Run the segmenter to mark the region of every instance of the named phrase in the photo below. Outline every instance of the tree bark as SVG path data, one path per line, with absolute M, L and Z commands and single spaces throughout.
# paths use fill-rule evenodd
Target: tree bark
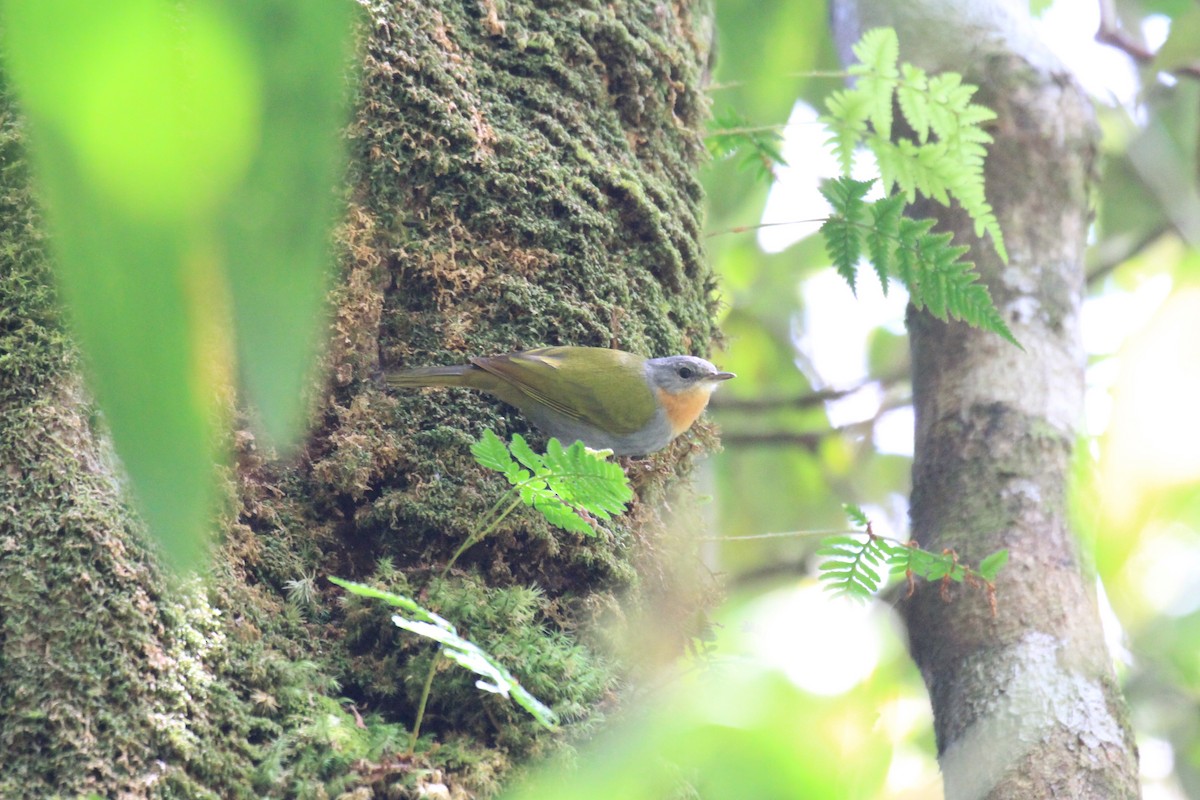
M 986 168 L 987 191 L 1004 233 L 1011 261 L 1002 264 L 989 242 L 979 242 L 962 210 L 919 202 L 913 213 L 938 218 L 939 227 L 972 246 L 972 257 L 1023 350 L 991 334 L 909 310 L 916 426 L 911 519 L 914 536 L 926 550 L 951 548 L 970 564 L 1003 547 L 1012 558 L 998 579 L 995 615 L 981 593 L 957 586 L 943 599 L 939 585 L 925 585 L 903 604 L 914 658 L 922 671 L 932 702 L 947 799 L 1138 797 L 1137 758 L 1131 727 L 1099 621 L 1092 576 L 1085 569 L 1068 521 L 1067 491 L 1082 412 L 1084 356 L 1079 327 L 1090 188 L 1095 179 L 1097 132 L 1088 99 L 1032 31 L 1026 12 L 1013 3 L 886 2 L 846 0 L 835 4 L 834 27 L 843 54 L 862 31 L 884 24 L 898 29 L 902 58 L 932 71 L 954 70 L 981 87 L 976 99 L 998 112 Z
M 464 362 L 468 356 L 552 343 L 611 345 L 653 355 L 706 351 L 713 336 L 713 281 L 700 251 L 701 192 L 696 178 L 707 106 L 701 89 L 711 41 L 708 3 L 490 2 L 362 0 L 362 66 L 356 112 L 347 134 L 352 156 L 346 221 L 337 232 L 341 277 L 334 290 L 328 388 L 303 455 L 284 464 L 259 451 L 250 431 L 238 433 L 222 547 L 208 579 L 181 584 L 160 573 L 143 539 L 54 303 L 36 215 L 21 162 L 22 127 L 7 101 L 0 108 L 0 456 L 0 797 L 96 794 L 117 797 L 205 797 L 416 796 L 422 781 L 447 783 L 457 796 L 489 795 L 516 760 L 563 745 L 501 699 L 482 695 L 465 672 L 442 670 L 436 676 L 425 727 L 442 745 L 401 759 L 433 648 L 392 627 L 385 609 L 351 603 L 321 578 L 337 574 L 417 596 L 501 658 L 533 693 L 576 721 L 586 721 L 629 666 L 608 623 L 636 618 L 689 582 L 672 579 L 663 500 L 711 436 L 705 427 L 632 469 L 640 498 L 632 513 L 588 537 L 567 536 L 521 514 L 466 554 L 447 582 L 434 577 L 498 496 L 499 484 L 475 467 L 465 448 L 485 428 L 529 432 L 519 415 L 471 392 L 388 394 L 376 379 L 387 366 Z M 671 649 L 689 634 L 682 622 L 667 638 Z M 669 608 L 690 609 L 692 596 Z

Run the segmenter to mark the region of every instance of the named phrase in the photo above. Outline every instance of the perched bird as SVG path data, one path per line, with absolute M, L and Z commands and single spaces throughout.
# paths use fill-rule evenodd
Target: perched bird
M 722 382 L 735 376 L 698 357 L 682 355 L 648 359 L 615 349 L 556 345 L 488 357 L 471 357 L 469 365 L 419 368 L 392 372 L 384 377 L 387 384 L 398 387 L 453 386 L 482 390 L 517 408 L 541 430 L 567 444 L 579 440 L 592 449 L 610 449 L 617 455 L 645 455 L 661 449 L 691 426 L 705 408 L 712 392 Z

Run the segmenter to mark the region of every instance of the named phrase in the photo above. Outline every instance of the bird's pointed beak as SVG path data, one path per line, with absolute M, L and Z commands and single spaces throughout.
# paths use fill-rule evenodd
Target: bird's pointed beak
M 735 373 L 727 372 L 717 372 L 709 378 L 713 381 L 723 381 L 731 379 L 737 376 Z

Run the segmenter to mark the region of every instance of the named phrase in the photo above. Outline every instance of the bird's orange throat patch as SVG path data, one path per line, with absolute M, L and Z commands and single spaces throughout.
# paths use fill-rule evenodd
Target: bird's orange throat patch
M 659 388 L 654 389 L 658 399 L 665 412 L 673 437 L 681 434 L 693 424 L 706 407 L 712 392 L 716 387 L 716 383 L 703 383 L 683 392 L 673 394 Z

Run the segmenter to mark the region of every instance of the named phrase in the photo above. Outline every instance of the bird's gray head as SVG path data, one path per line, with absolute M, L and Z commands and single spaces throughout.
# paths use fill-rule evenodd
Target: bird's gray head
M 713 364 L 701 358 L 684 355 L 677 355 L 660 358 L 648 359 L 646 363 L 646 375 L 652 386 L 671 394 L 687 393 L 698 388 L 710 393 L 722 381 L 735 377 L 733 373 L 719 371 Z

